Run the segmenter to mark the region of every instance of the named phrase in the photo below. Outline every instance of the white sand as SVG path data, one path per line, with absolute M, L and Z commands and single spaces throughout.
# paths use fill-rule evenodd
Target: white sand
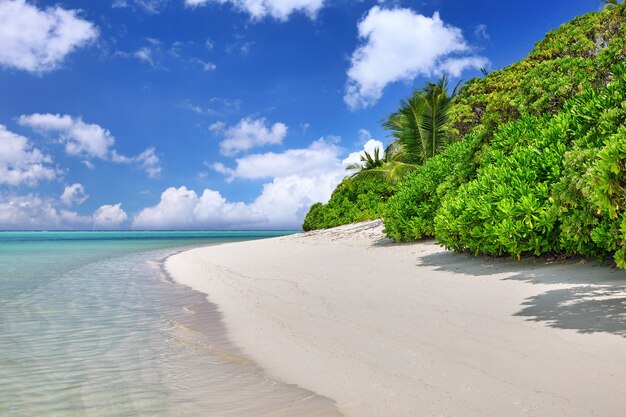
M 450 253 L 430 242 L 396 246 L 382 238 L 380 222 L 372 222 L 280 238 L 195 249 L 170 258 L 165 265 L 176 281 L 203 292 L 218 306 L 234 341 L 275 378 L 298 385 L 334 399 L 344 415 L 358 417 L 485 416 L 502 417 L 529 416 L 575 417 L 579 416 L 626 417 L 626 272 L 590 263 L 494 260 Z

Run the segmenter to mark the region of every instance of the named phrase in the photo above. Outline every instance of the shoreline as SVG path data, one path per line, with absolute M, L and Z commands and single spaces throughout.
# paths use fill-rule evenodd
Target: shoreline
M 430 242 L 396 245 L 382 238 L 382 226 L 376 221 L 277 238 L 199 248 L 168 257 L 164 266 L 175 281 L 207 295 L 207 299 L 218 307 L 233 343 L 272 377 L 333 399 L 346 417 L 392 416 L 585 416 L 620 417 L 626 407 L 626 291 L 626 272 L 588 263 L 524 261 L 479 258 L 448 252 Z

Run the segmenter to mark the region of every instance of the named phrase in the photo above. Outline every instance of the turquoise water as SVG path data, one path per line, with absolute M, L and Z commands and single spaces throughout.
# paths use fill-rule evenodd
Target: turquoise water
M 0 416 L 17 416 L 339 416 L 332 401 L 306 390 L 271 379 L 231 343 L 221 321 L 219 312 L 203 295 L 172 282 L 162 269 L 162 261 L 169 255 L 191 247 L 284 235 L 286 232 L 0 232 Z

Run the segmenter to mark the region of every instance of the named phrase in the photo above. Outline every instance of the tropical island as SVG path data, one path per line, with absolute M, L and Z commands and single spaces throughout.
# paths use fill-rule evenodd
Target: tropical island
M 546 35 L 526 58 L 510 66 L 471 80 L 451 91 L 445 77 L 414 92 L 384 123 L 394 139 L 386 149 L 363 154 L 361 163 L 348 168 L 358 171 L 338 185 L 328 204 L 318 203 L 312 206 L 303 224 L 304 230 L 320 229 L 383 217 L 386 235 L 399 242 L 410 242 L 431 237 L 448 249 L 495 256 L 509 255 L 518 259 L 524 255 L 558 254 L 612 260 L 622 269 L 626 268 L 626 111 L 625 25 L 626 7 L 612 0 L 600 11 L 581 16 Z

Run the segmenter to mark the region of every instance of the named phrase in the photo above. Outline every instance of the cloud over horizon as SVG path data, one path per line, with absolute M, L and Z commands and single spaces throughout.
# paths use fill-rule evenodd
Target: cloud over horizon
M 58 229 L 62 230 L 83 229 L 115 229 L 124 228 L 128 216 L 122 208 L 120 203 L 113 205 L 102 205 L 90 215 L 82 215 L 74 211 L 59 208 L 59 201 L 34 194 L 18 195 L 10 194 L 6 195 L 0 194 L 0 224 L 3 230 L 39 230 Z
M 298 149 L 289 149 L 281 153 L 252 154 L 236 159 L 236 168 L 228 168 L 222 163 L 213 164 L 213 169 L 225 175 L 228 182 L 238 178 L 246 180 L 272 179 L 264 184 L 260 193 L 251 203 L 227 201 L 217 190 L 205 189 L 200 194 L 184 186 L 167 188 L 162 194 L 160 200 L 155 206 L 147 207 L 139 212 L 132 222 L 131 228 L 169 229 L 174 228 L 213 228 L 236 229 L 250 228 L 269 229 L 299 229 L 310 206 L 317 202 L 326 203 L 337 185 L 348 173 L 345 168 L 355 156 L 364 150 L 350 154 L 344 161 L 340 157 L 342 150 L 338 145 L 339 137 L 319 138 L 306 148 Z M 369 151 L 372 146 L 382 145 L 380 141 L 370 140 L 365 145 L 364 149 Z

